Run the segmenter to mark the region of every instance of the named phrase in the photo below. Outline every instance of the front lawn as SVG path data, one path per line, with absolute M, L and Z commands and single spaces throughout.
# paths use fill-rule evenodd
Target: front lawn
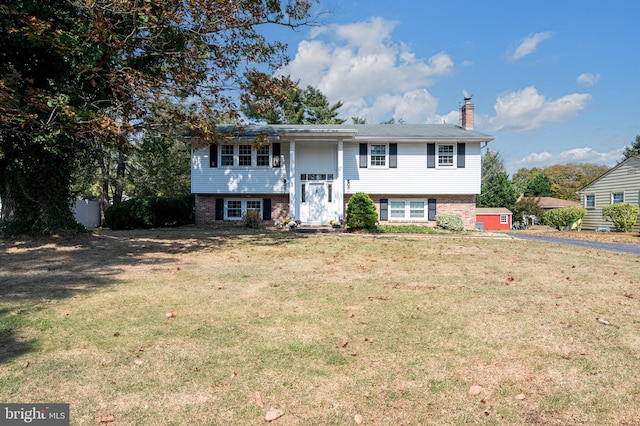
M 640 257 L 522 240 L 477 238 L 472 235 L 437 236 L 334 234 L 312 235 L 289 232 L 186 228 L 123 232 L 101 231 L 85 236 L 42 240 L 0 239 L 0 402 L 69 402 L 72 424 L 157 425 L 249 425 L 265 423 L 266 414 L 278 416 L 273 425 L 319 425 L 530 424 L 634 424 L 640 417 L 640 391 L 636 374 L 640 369 Z

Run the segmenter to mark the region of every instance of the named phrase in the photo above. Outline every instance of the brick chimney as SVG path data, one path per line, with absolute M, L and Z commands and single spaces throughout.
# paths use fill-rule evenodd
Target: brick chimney
M 473 130 L 474 126 L 474 106 L 471 101 L 471 97 L 465 97 L 464 102 L 461 108 L 461 126 L 468 130 Z

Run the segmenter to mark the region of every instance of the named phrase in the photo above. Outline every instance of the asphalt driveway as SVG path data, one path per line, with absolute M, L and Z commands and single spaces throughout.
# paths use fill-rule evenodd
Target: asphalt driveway
M 632 254 L 640 256 L 640 244 L 614 243 L 591 241 L 579 239 L 567 238 L 552 237 L 540 235 L 523 234 L 515 232 L 506 232 L 505 234 L 512 236 L 518 239 L 542 241 L 552 243 L 570 245 L 615 252 L 621 253 Z

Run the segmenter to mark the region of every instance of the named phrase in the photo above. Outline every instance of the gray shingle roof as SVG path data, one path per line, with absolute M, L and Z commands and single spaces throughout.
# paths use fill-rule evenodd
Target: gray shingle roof
M 340 136 L 344 139 L 367 140 L 375 139 L 398 140 L 429 140 L 440 141 L 445 140 L 460 141 L 489 142 L 495 137 L 473 130 L 468 130 L 454 124 L 401 124 L 387 125 L 383 124 L 355 125 L 341 124 L 343 125 L 252 125 L 245 127 L 243 131 L 236 135 L 240 137 L 254 137 L 261 133 L 266 133 L 270 136 L 274 137 L 278 136 L 285 139 L 303 136 L 311 137 L 320 135 L 327 136 Z M 222 133 L 233 132 L 234 126 L 217 126 Z

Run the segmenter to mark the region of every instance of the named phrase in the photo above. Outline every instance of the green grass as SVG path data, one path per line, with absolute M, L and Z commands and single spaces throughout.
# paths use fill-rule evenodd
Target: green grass
M 69 402 L 73 424 L 98 424 L 101 417 L 112 414 L 118 424 L 190 425 L 261 424 L 269 407 L 284 409 L 285 415 L 274 423 L 285 425 L 350 425 L 360 413 L 368 424 L 633 424 L 640 416 L 640 396 L 635 375 L 640 367 L 639 300 L 624 295 L 640 294 L 637 273 L 638 257 L 510 239 L 491 240 L 466 236 L 306 235 L 284 232 L 186 228 L 180 229 L 98 233 L 73 239 L 0 241 L 0 399 L 4 402 Z M 606 317 L 619 327 L 600 324 L 595 317 Z M 480 395 L 468 395 L 472 385 L 483 386 Z

